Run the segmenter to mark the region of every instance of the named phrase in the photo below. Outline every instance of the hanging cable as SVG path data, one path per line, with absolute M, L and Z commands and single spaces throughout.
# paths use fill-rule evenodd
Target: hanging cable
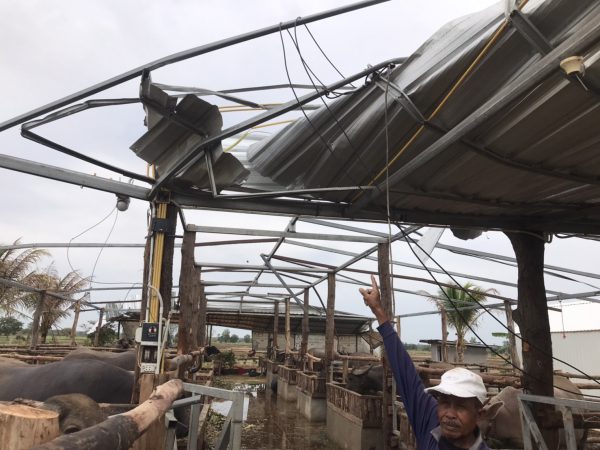
M 107 215 L 98 222 L 83 231 L 70 239 L 66 249 L 66 255 L 69 266 L 72 272 L 73 272 L 77 271 L 74 269 L 69 257 L 69 251 L 71 242 L 91 230 L 102 223 L 111 216 L 114 211 L 115 213 L 116 207 L 115 205 L 110 211 Z
M 486 343 L 468 322 L 464 318 L 463 314 L 457 307 L 454 300 L 450 298 L 445 290 L 441 289 L 441 285 L 434 275 L 424 263 L 414 249 L 412 245 L 413 244 L 423 251 L 417 242 L 413 240 L 396 224 L 401 231 L 410 249 L 414 255 L 438 286 L 440 286 L 440 290 L 448 300 L 455 310 L 458 315 L 463 321 L 472 333 L 493 353 L 511 366 L 525 375 L 529 376 L 537 381 L 541 381 L 521 368 L 515 365 L 507 358 L 502 355 Z M 530 345 L 537 350 L 556 361 L 564 364 L 580 373 L 596 384 L 600 384 L 600 382 L 595 379 L 580 369 L 570 364 L 565 361 L 548 354 L 525 340 L 509 328 L 486 308 L 482 303 L 475 298 L 446 271 L 431 255 L 430 259 L 462 290 L 481 308 L 491 316 L 504 328 L 511 334 Z M 557 389 L 574 394 L 580 395 L 580 393 L 567 390 L 558 386 L 553 387 Z M 600 396 L 588 395 L 589 397 L 600 398 Z

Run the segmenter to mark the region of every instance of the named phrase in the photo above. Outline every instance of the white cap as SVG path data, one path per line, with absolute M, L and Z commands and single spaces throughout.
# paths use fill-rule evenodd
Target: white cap
M 486 400 L 486 395 L 487 391 L 482 379 L 482 377 L 464 368 L 454 368 L 444 373 L 441 378 L 441 383 L 437 386 L 425 389 L 425 391 L 435 391 L 444 394 L 464 398 L 470 398 L 475 397 L 483 404 Z

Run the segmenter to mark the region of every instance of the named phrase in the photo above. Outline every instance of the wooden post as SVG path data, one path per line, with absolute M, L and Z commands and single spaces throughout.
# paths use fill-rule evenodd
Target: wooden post
M 198 291 L 197 308 L 197 320 L 196 320 L 198 329 L 197 332 L 197 338 L 198 346 L 203 347 L 207 345 L 206 343 L 207 313 L 207 300 L 204 287 L 201 282 L 201 268 L 196 266 L 196 279 L 199 287 Z
M 448 362 L 448 354 L 447 339 L 448 335 L 447 326 L 447 314 L 446 309 L 442 306 L 440 309 L 441 317 L 442 339 L 441 358 L 442 362 Z
M 196 288 L 200 283 L 196 281 L 197 274 L 194 261 L 194 253 L 196 232 L 184 231 L 183 240 L 181 250 L 181 263 L 179 283 L 179 313 L 178 336 L 178 354 L 187 354 L 196 349 L 197 341 L 197 335 L 193 331 L 198 329 L 194 327 L 194 316 L 197 316 L 197 308 L 193 308 L 197 301 L 197 292 Z
M 166 230 L 164 234 L 164 238 L 160 279 L 160 285 L 159 290 L 163 300 L 163 317 L 167 318 L 171 309 L 173 280 L 173 260 L 175 244 L 175 236 L 178 213 L 178 209 L 173 203 L 168 203 L 166 210 Z
M 517 367 L 521 369 L 521 365 L 516 346 L 516 339 L 514 333 L 514 324 L 511 305 L 510 302 L 506 301 L 504 303 L 506 315 L 508 332 L 508 337 L 510 356 L 512 364 Z
M 389 267 L 389 243 L 380 243 L 378 246 L 378 265 L 381 299 L 382 305 L 386 313 L 389 318 L 393 317 L 391 282 Z M 392 418 L 389 412 L 391 408 L 393 399 L 392 397 L 391 386 L 388 385 L 388 380 L 391 376 L 391 372 L 389 362 L 385 352 L 383 352 L 383 376 L 382 421 L 383 447 L 385 449 L 391 448 L 392 427 Z
M 552 349 L 543 269 L 545 241 L 542 234 L 530 232 L 526 233 L 506 232 L 515 252 L 518 268 L 518 307 L 512 314 L 519 326 L 523 340 L 522 346 L 523 364 L 523 387 L 525 392 L 535 395 L 553 396 L 553 372 Z M 534 408 L 534 415 L 538 424 L 542 424 L 545 416 L 552 408 L 542 406 Z M 546 430 L 543 434 L 549 448 L 556 448 L 557 433 Z
M 81 305 L 80 301 L 76 301 L 74 305 L 74 318 L 72 326 L 70 335 L 71 341 L 71 345 L 74 346 L 76 345 L 76 332 L 80 311 Z
M 309 322 L 309 317 L 308 313 L 309 309 L 309 290 L 305 288 L 304 295 L 303 311 L 302 330 L 302 337 L 300 349 L 300 360 L 305 362 L 305 356 L 307 352 L 308 348 Z M 306 367 L 302 367 L 303 369 Z
M 274 360 L 276 360 L 277 354 L 278 345 L 279 315 L 279 301 L 275 301 L 274 306 L 274 318 L 273 339 L 273 343 L 272 341 L 273 348 L 273 352 L 272 352 Z
M 9 404 L 7 405 L 0 405 L 0 439 L 2 449 L 7 450 L 15 450 L 28 449 L 36 445 L 42 444 L 55 438 L 60 435 L 59 424 L 59 412 L 48 410 L 20 404 Z
M 335 295 L 335 283 L 336 281 L 334 273 L 328 273 L 327 281 L 328 291 L 327 299 L 326 316 L 325 350 L 324 366 L 327 382 L 332 382 L 332 373 L 330 369 L 333 360 L 334 352 L 334 334 L 335 326 L 334 317 Z
M 290 299 L 289 297 L 285 299 L 285 346 L 286 360 L 291 351 L 291 347 L 290 343 L 291 339 L 290 312 Z
M 46 296 L 46 292 L 42 290 L 39 294 L 38 304 L 37 304 L 32 320 L 31 337 L 31 341 L 30 348 L 35 349 L 38 344 L 38 340 L 40 320 L 41 318 L 45 303 Z
M 94 340 L 94 346 L 97 347 L 99 346 L 99 342 L 100 334 L 102 326 L 104 312 L 104 308 L 101 308 L 99 312 L 99 321 L 96 330 Z

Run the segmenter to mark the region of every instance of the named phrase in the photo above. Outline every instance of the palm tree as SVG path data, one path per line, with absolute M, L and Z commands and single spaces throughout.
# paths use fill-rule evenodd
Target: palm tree
M 485 290 L 468 281 L 464 286 L 453 283 L 448 283 L 448 286 L 442 286 L 437 295 L 433 295 L 426 293 L 429 300 L 433 301 L 441 312 L 446 314 L 448 324 L 455 329 L 457 338 L 456 343 L 457 362 L 461 363 L 464 361 L 465 341 L 465 337 L 470 328 L 476 328 L 481 315 L 477 308 L 461 309 L 462 308 L 475 306 L 479 303 L 486 302 L 488 294 L 499 294 L 496 290 L 492 288 Z
M 32 287 L 60 295 L 60 297 L 45 295 L 42 310 L 39 327 L 39 332 L 41 336 L 41 343 L 45 343 L 48 333 L 53 325 L 58 321 L 70 315 L 69 310 L 75 301 L 74 297 L 77 291 L 85 287 L 90 281 L 86 278 L 82 278 L 77 271 L 70 272 L 61 279 L 53 265 L 51 265 L 43 272 L 39 272 L 32 275 L 29 280 Z M 39 301 L 39 294 L 31 294 L 25 296 L 25 302 L 29 309 L 35 309 Z
M 20 251 L 16 249 L 0 250 L 0 278 L 5 280 L 17 282 L 26 285 L 30 285 L 31 279 L 35 273 L 34 269 L 37 262 L 42 258 L 50 254 L 43 249 L 29 249 Z M 24 307 L 23 298 L 23 291 L 17 287 L 9 285 L 4 283 L 0 283 L 0 311 L 10 316 L 15 313 L 19 314 L 19 307 Z M 18 238 L 13 245 L 17 245 L 20 241 Z

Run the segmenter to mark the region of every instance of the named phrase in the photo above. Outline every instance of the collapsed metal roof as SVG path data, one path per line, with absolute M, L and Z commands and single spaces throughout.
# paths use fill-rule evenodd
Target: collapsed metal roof
M 0 132 L 21 123 L 24 137 L 150 185 L 149 189 L 0 154 L 0 167 L 151 201 L 166 187 L 172 200 L 182 207 L 387 221 L 388 191 L 391 220 L 484 229 L 525 229 L 550 232 L 596 234 L 600 224 L 597 151 L 600 134 L 597 127 L 600 78 L 600 4 L 592 0 L 532 0 L 519 3 L 503 1 L 485 11 L 453 21 L 441 29 L 411 56 L 377 64 L 349 77 L 278 106 L 260 105 L 231 95 L 244 89 L 216 92 L 195 88 L 194 95 L 216 95 L 264 112 L 223 130 L 218 110 L 191 95 L 178 102 L 149 81 L 152 70 L 237 43 L 377 3 L 373 0 L 280 24 L 162 58 L 0 124 Z M 120 105 L 135 102 L 143 102 L 150 131 L 133 146 L 140 157 L 157 165 L 156 179 L 107 164 L 31 132 L 33 128 L 94 107 Z M 263 142 L 256 144 L 237 160 L 222 149 L 221 142 L 227 138 L 241 139 L 250 128 L 307 105 L 366 76 L 366 85 L 342 96 Z M 140 76 L 142 85 L 140 99 L 91 100 L 78 105 L 74 102 Z M 576 68 L 566 73 L 560 62 L 574 56 Z M 167 86 L 166 90 L 186 90 Z
M 514 8 L 505 23 L 505 1 L 479 13 L 450 22 L 427 41 L 403 64 L 375 74 L 367 85 L 296 122 L 269 139 L 253 145 L 247 154 L 251 169 L 287 189 L 299 189 L 350 186 L 376 187 L 370 190 L 322 192 L 320 198 L 349 205 L 344 214 L 359 217 L 367 211 L 385 218 L 387 182 L 392 216 L 407 221 L 487 228 L 517 228 L 596 233 L 600 222 L 597 205 L 600 200 L 598 151 L 600 139 L 599 122 L 600 66 L 600 5 L 594 1 L 530 1 L 521 12 Z M 582 72 L 567 76 L 558 63 L 569 56 L 583 56 Z

